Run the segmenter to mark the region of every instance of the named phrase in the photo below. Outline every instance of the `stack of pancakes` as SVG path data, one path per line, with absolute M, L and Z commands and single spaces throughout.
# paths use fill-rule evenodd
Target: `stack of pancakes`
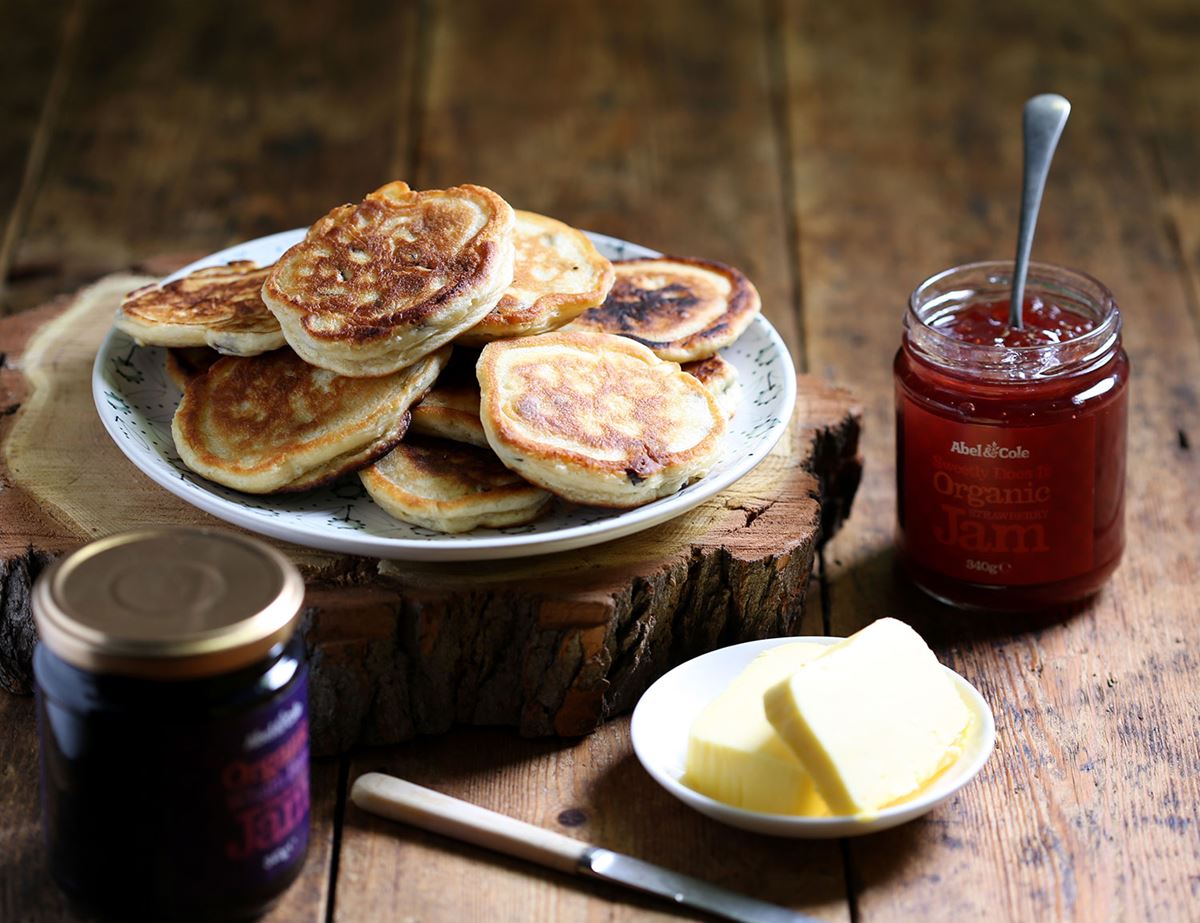
M 740 400 L 736 371 L 717 354 L 743 332 L 761 307 L 754 287 L 737 269 L 706 261 L 669 257 L 609 263 L 582 232 L 550 217 L 514 210 L 497 193 L 475 184 L 422 192 L 397 181 L 324 216 L 271 267 L 240 262 L 198 270 L 174 282 L 142 288 L 126 296 L 115 322 L 140 344 L 168 347 L 167 370 L 182 392 L 172 430 L 182 462 L 207 479 L 249 493 L 268 494 L 311 489 L 355 471 L 379 506 L 400 519 L 447 533 L 522 524 L 542 516 L 556 500 L 626 509 L 666 496 L 708 473 L 721 455 L 727 424 Z

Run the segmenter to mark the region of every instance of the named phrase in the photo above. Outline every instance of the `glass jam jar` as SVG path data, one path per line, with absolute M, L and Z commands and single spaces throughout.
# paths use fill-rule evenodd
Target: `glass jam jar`
M 57 562 L 41 576 L 34 590 L 33 609 L 40 639 L 34 658 L 41 759 L 43 824 L 51 874 L 68 895 L 85 910 L 115 919 L 204 920 L 250 917 L 266 908 L 300 873 L 310 835 L 307 690 L 302 638 L 294 632 L 303 596 L 303 582 L 292 563 L 261 542 L 218 531 L 161 528 L 111 537 L 94 543 Z
M 1121 343 L 1121 317 L 1111 292 L 1089 275 L 1052 265 L 1030 264 L 1021 332 L 1007 326 L 1012 263 L 995 261 L 958 266 L 927 279 L 913 292 L 904 318 L 902 344 L 894 360 L 899 555 L 914 581 L 929 594 L 957 606 L 1005 610 L 1039 610 L 1083 599 L 1098 590 L 1117 567 L 1123 552 L 1128 360 Z

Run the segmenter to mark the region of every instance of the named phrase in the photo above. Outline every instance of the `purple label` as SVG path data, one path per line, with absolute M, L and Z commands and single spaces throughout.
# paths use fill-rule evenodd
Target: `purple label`
M 212 763 L 218 767 L 224 836 L 223 856 L 231 865 L 231 876 L 247 882 L 267 880 L 280 872 L 291 869 L 304 855 L 308 840 L 310 797 L 306 675 L 300 675 L 287 694 L 223 727 L 219 746 L 212 751 Z

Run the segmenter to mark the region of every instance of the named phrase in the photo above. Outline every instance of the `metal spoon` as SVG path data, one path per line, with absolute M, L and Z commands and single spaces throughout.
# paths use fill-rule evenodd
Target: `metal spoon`
M 1039 210 L 1051 162 L 1071 110 L 1070 102 L 1059 94 L 1042 94 L 1028 99 L 1023 108 L 1024 162 L 1022 195 L 1017 246 L 1010 304 L 1009 326 L 1018 330 L 1023 328 L 1023 302 L 1031 249 Z

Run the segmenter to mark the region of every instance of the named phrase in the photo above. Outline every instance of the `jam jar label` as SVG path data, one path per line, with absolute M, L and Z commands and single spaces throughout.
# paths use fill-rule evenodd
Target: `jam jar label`
M 220 754 L 212 763 L 220 782 L 212 792 L 220 805 L 213 805 L 219 818 L 220 854 L 232 877 L 247 886 L 269 880 L 292 869 L 306 855 L 310 801 L 306 672 L 302 672 L 284 694 L 240 717 L 222 729 Z
M 1090 416 L 1074 420 L 1068 425 L 1022 427 L 967 423 L 936 415 L 904 398 L 901 405 L 902 466 L 901 527 L 906 551 L 917 564 L 955 579 L 978 584 L 1029 585 L 1058 581 L 1085 573 L 1093 566 L 1094 421 Z
M 308 842 L 308 750 L 307 675 L 302 671 L 284 695 L 243 716 L 225 731 L 223 753 L 216 768 L 220 778 L 222 858 L 243 882 L 266 881 L 291 869 L 304 857 Z

